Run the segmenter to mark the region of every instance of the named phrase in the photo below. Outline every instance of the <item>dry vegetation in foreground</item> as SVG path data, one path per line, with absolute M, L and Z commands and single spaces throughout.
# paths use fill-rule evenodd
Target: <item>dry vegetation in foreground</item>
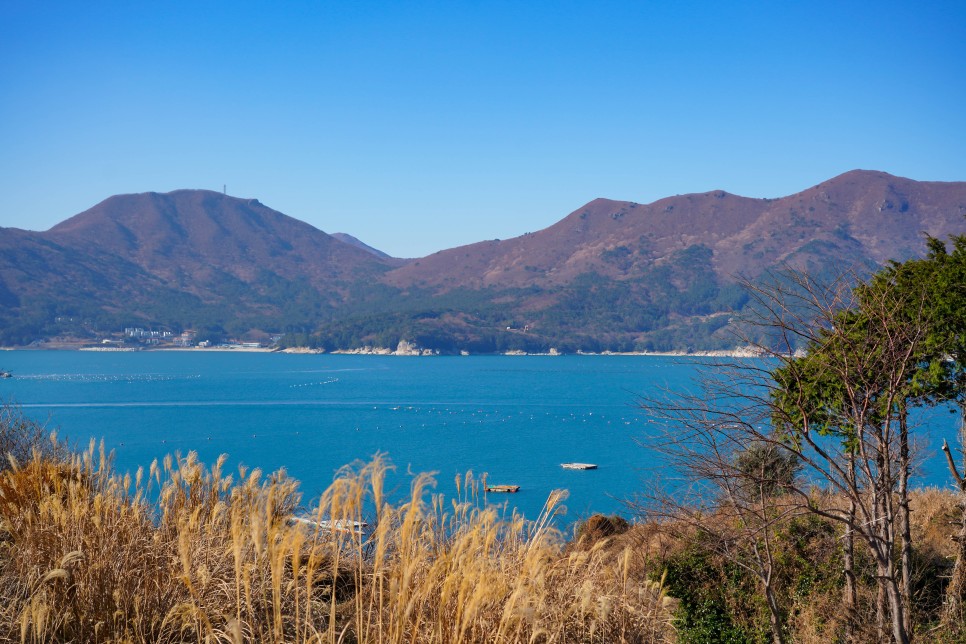
M 597 536 L 610 535 L 606 548 L 613 552 L 633 549 L 647 565 L 651 576 L 661 571 L 665 591 L 679 602 L 674 623 L 678 642 L 715 643 L 771 642 L 769 611 L 758 580 L 739 560 L 750 555 L 741 553 L 741 528 L 734 516 L 723 512 L 706 516 L 705 525 L 715 529 L 704 529 L 695 522 L 648 522 L 597 529 Z M 844 597 L 846 592 L 841 542 L 844 532 L 839 524 L 811 514 L 798 514 L 776 524 L 769 545 L 776 560 L 772 581 L 785 622 L 785 641 L 812 644 L 835 642 L 880 642 L 876 622 L 877 591 L 875 562 L 865 549 L 856 549 L 857 605 L 853 623 Z M 957 548 L 952 537 L 962 512 L 956 491 L 924 487 L 911 492 L 911 529 L 913 540 L 913 615 L 917 625 L 915 641 L 966 643 L 962 625 L 943 623 L 945 595 Z M 816 490 L 816 503 L 823 494 Z
M 769 642 L 769 615 L 755 578 L 739 566 L 720 538 L 727 514 L 706 517 L 718 530 L 671 521 L 630 524 L 616 517 L 591 516 L 568 543 L 550 524 L 561 498 L 555 495 L 538 521 L 502 517 L 497 509 L 480 507 L 471 475 L 457 482 L 461 498 L 449 501 L 431 493 L 432 478 L 417 476 L 407 503 L 389 504 L 382 493 L 387 464 L 381 459 L 341 472 L 314 510 L 314 522 L 292 521 L 299 509 L 298 484 L 281 472 L 265 477 L 257 470 L 224 474 L 223 459 L 208 468 L 191 455 L 167 460 L 131 477 L 114 472 L 109 457 L 92 443 L 84 453 L 71 452 L 14 409 L 0 408 L 0 444 L 10 456 L 0 467 L 0 641 L 43 642 L 604 642 Z M 782 522 L 774 532 L 775 584 L 789 642 L 875 641 L 875 563 L 866 555 L 858 556 L 859 624 L 847 625 L 839 526 L 816 516 L 799 515 Z M 926 488 L 912 494 L 915 615 L 922 641 L 959 642 L 962 634 L 941 621 L 943 599 L 955 548 L 949 534 L 960 513 L 956 493 Z M 372 507 L 379 508 L 371 532 L 321 530 L 319 521 L 357 522 Z
M 300 503 L 297 483 L 280 472 L 264 478 L 258 469 L 233 476 L 222 473 L 223 458 L 207 469 L 193 454 L 156 464 L 132 477 L 114 472 L 110 457 L 92 443 L 84 453 L 70 453 L 55 441 L 37 443 L 36 426 L 6 407 L 0 434 L 16 442 L 34 441 L 32 451 L 14 450 L 0 476 L 0 640 L 31 642 L 501 642 L 665 642 L 674 638 L 671 621 L 676 605 L 659 582 L 647 580 L 639 550 L 605 548 L 606 540 L 583 548 L 569 547 L 549 522 L 560 499 L 552 497 L 544 514 L 534 523 L 517 516 L 506 519 L 474 502 L 472 477 L 461 482 L 463 498 L 448 502 L 428 492 L 433 481 L 426 475 L 415 478 L 409 502 L 394 506 L 383 498 L 383 478 L 388 465 L 380 459 L 340 474 L 315 509 L 316 521 L 360 521 L 366 504 L 379 509 L 372 535 L 327 530 L 291 520 Z

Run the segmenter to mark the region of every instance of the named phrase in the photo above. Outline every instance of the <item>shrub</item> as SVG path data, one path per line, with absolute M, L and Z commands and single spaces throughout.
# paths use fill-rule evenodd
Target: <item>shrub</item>
M 15 462 L 23 463 L 30 459 L 33 453 L 37 451 L 46 458 L 65 458 L 68 454 L 67 449 L 56 441 L 49 431 L 41 424 L 25 415 L 20 407 L 10 404 L 5 404 L 0 409 L 0 472 L 10 468 Z

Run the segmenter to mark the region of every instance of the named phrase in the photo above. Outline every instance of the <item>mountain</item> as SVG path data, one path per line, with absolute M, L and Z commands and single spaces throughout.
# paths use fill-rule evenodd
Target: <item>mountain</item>
M 317 286 L 329 286 L 332 281 L 359 277 L 363 273 L 371 273 L 383 262 L 373 261 L 373 254 L 346 244 L 305 223 L 268 208 L 255 199 L 240 199 L 205 190 L 180 190 L 164 194 L 152 193 L 115 196 L 51 228 L 44 236 L 52 241 L 119 257 L 188 292 L 217 297 L 210 287 L 219 283 L 213 276 L 220 273 L 245 282 L 254 282 L 264 269 L 284 279 L 305 279 Z
M 398 287 L 418 284 L 443 289 L 457 285 L 475 287 L 545 287 L 568 283 L 578 275 L 594 272 L 616 279 L 632 279 L 669 260 L 676 253 L 698 246 L 712 250 L 711 267 L 722 280 L 731 282 L 737 273 L 754 276 L 782 261 L 804 269 L 832 259 L 845 269 L 855 261 L 881 264 L 890 259 L 904 259 L 924 252 L 923 231 L 940 236 L 963 231 L 966 212 L 966 183 L 927 183 L 898 178 L 881 172 L 853 171 L 794 195 L 778 199 L 750 199 L 719 190 L 666 198 L 647 205 L 597 198 L 546 229 L 504 241 L 494 240 L 442 251 L 390 273 L 387 280 Z
M 235 334 L 258 328 L 309 328 L 343 302 L 351 285 L 360 279 L 373 280 L 396 264 L 342 242 L 305 223 L 273 210 L 252 199 L 241 199 L 203 190 L 180 190 L 164 194 L 150 193 L 114 196 L 42 233 L 0 228 L 0 297 L 13 305 L 0 314 L 0 329 L 7 330 L 6 342 L 26 340 L 38 324 L 57 327 L 57 319 L 79 322 L 102 331 L 117 326 L 211 327 Z
M 357 238 L 346 233 L 333 233 L 331 236 L 342 242 L 364 250 L 383 259 L 390 259 L 391 256 L 366 244 Z
M 924 233 L 939 237 L 966 232 L 966 183 L 919 182 L 872 171 L 852 171 L 791 196 L 775 199 L 751 199 L 720 191 L 673 196 L 648 204 L 597 198 L 547 228 L 512 239 L 487 241 L 442 251 L 416 260 L 393 259 L 347 234 L 329 235 L 252 200 L 197 190 L 115 196 L 43 233 L 0 228 L 0 342 L 12 345 L 55 334 L 101 334 L 131 326 L 205 329 L 211 334 L 255 338 L 288 332 L 286 342 L 318 345 L 330 349 L 365 345 L 394 346 L 401 338 L 444 351 L 563 350 L 651 350 L 723 347 L 735 342 L 726 331 L 728 320 L 745 306 L 747 297 L 737 284 L 739 275 L 751 279 L 785 264 L 821 276 L 848 270 L 870 271 L 891 259 L 901 260 L 924 253 Z
M 738 277 L 753 279 L 776 267 L 793 267 L 819 277 L 835 277 L 845 271 L 869 272 L 891 260 L 903 260 L 925 252 L 925 233 L 942 238 L 966 232 L 966 183 L 918 182 L 875 171 L 852 171 L 796 194 L 778 199 L 750 199 L 720 190 L 665 198 L 648 205 L 597 198 L 547 228 L 512 239 L 487 241 L 435 253 L 387 273 L 384 282 L 434 304 L 420 324 L 425 337 L 436 344 L 461 345 L 473 339 L 473 330 L 490 330 L 490 344 L 500 337 L 528 349 L 548 345 L 573 349 L 655 350 L 723 347 L 735 341 L 724 327 L 747 300 Z M 527 334 L 492 334 L 507 326 L 528 328 Z

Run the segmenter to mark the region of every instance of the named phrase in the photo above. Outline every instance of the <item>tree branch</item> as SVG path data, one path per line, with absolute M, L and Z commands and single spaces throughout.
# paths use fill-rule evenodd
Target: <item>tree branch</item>
M 966 492 L 966 482 L 958 470 L 951 452 L 946 440 L 943 440 L 942 451 L 945 453 L 950 471 L 956 481 L 957 484 L 960 491 Z

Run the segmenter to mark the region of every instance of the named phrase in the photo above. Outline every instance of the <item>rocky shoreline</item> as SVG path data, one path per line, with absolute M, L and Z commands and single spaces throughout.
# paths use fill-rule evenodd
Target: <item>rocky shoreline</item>
M 281 349 L 274 347 L 258 347 L 234 345 L 202 347 L 154 346 L 133 347 L 121 346 L 99 346 L 78 342 L 48 342 L 37 346 L 19 347 L 0 347 L 0 350 L 72 350 L 94 352 L 124 352 L 147 351 L 192 352 L 210 352 L 214 353 L 227 352 L 300 354 L 363 355 L 390 356 L 429 357 L 442 355 L 438 350 L 423 348 L 407 341 L 401 341 L 395 349 L 387 347 L 367 346 L 350 349 L 340 349 L 329 352 L 324 350 L 305 347 L 292 347 Z M 754 347 L 740 347 L 730 350 L 647 352 L 614 352 L 610 351 L 596 352 L 577 351 L 574 355 L 587 356 L 621 356 L 755 358 L 761 357 L 762 353 Z M 557 356 L 566 355 L 552 348 L 547 352 L 529 352 L 513 350 L 500 353 L 472 354 L 479 355 L 525 356 Z M 469 356 L 469 352 L 463 351 L 458 355 Z

